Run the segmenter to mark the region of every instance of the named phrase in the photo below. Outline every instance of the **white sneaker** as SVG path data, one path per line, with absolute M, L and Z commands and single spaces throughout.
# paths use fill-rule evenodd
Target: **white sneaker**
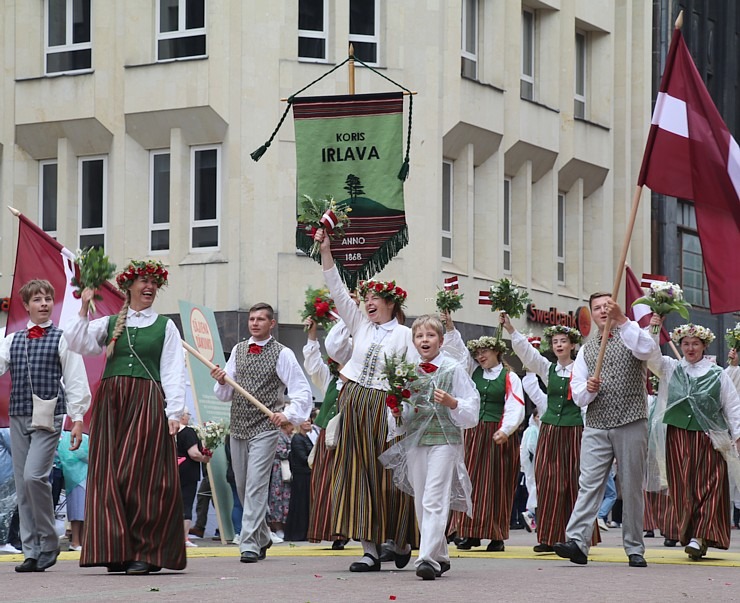
M 280 529 L 278 529 L 275 533 L 278 537 L 284 540 L 285 536 L 284 534 L 284 530 Z
M 186 540 L 185 543 L 185 547 L 188 548 L 196 548 L 199 546 L 189 540 Z
M 597 517 L 597 523 L 600 530 L 607 531 L 609 529 L 606 523 L 603 518 L 599 517 L 598 519 Z
M 284 538 L 280 537 L 277 533 L 271 532 L 270 534 L 271 540 L 273 544 L 279 544 L 284 542 Z
M 240 536 L 238 535 L 234 537 L 234 538 L 231 542 L 231 544 L 236 545 L 240 545 Z
M 69 551 L 81 551 L 82 549 L 81 545 L 76 546 L 70 545 L 69 546 Z
M 526 511 L 521 513 L 525 525 L 525 529 L 529 532 L 532 532 L 535 528 L 535 519 L 533 515 L 530 511 Z
M 0 546 L 0 552 L 10 553 L 15 554 L 19 554 L 22 552 L 11 545 L 13 544 L 7 543 L 5 544 Z
M 607 524 L 609 528 L 621 528 L 621 523 L 616 522 L 612 520 L 613 521 L 609 521 Z

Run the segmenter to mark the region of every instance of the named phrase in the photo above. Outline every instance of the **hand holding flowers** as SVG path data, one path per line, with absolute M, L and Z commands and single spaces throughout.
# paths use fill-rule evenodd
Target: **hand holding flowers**
M 76 276 L 73 277 L 70 284 L 76 288 L 72 295 L 76 298 L 80 300 L 83 289 L 88 288 L 95 291 L 101 287 L 109 279 L 114 275 L 116 269 L 116 265 L 110 262 L 108 257 L 104 252 L 102 248 L 88 248 L 84 250 L 77 250 L 76 256 L 74 262 L 79 268 L 79 278 Z M 90 309 L 94 314 L 96 310 L 94 300 L 102 300 L 102 296 L 96 293 L 90 301 Z
M 387 379 L 389 386 L 386 397 L 386 404 L 390 408 L 393 415 L 401 423 L 401 402 L 411 397 L 411 391 L 406 386 L 419 378 L 416 370 L 416 366 L 412 363 L 406 362 L 404 356 L 395 354 L 389 355 L 385 354 L 385 367 L 381 375 Z
M 308 195 L 303 195 L 303 200 L 301 204 L 301 213 L 298 217 L 298 223 L 302 225 L 312 239 L 318 229 L 324 229 L 329 238 L 340 238 L 344 236 L 344 229 L 351 223 L 347 213 L 351 212 L 351 208 L 346 206 L 340 206 L 331 195 L 315 200 Z M 310 251 L 310 257 L 314 258 L 318 257 L 320 249 L 320 242 L 315 240 Z
M 224 420 L 217 421 L 206 421 L 202 426 L 198 425 L 194 427 L 203 446 L 202 455 L 211 457 L 216 449 L 224 443 L 225 439 L 229 432 L 229 430 Z
M 514 284 L 512 280 L 506 278 L 502 278 L 490 287 L 489 298 L 491 302 L 491 310 L 502 312 L 513 318 L 519 318 L 525 313 L 527 304 L 532 303 L 527 291 Z M 499 323 L 496 338 L 500 342 L 502 333 L 503 324 Z
M 317 325 L 322 327 L 328 331 L 339 317 L 336 312 L 336 308 L 334 302 L 329 293 L 328 289 L 324 288 L 316 289 L 309 287 L 306 291 L 306 296 L 304 304 L 304 309 L 301 315 L 302 319 L 310 318 Z M 308 327 L 303 329 L 308 332 Z
M 465 295 L 454 289 L 444 289 L 438 291 L 436 298 L 436 306 L 439 312 L 442 314 L 450 313 L 458 310 L 462 308 L 461 301 Z
M 674 311 L 678 312 L 681 317 L 685 320 L 689 320 L 689 310 L 692 306 L 684 300 L 682 289 L 678 285 L 668 282 L 657 281 L 651 283 L 649 294 L 632 302 L 632 306 L 639 304 L 647 305 L 653 312 L 663 318 Z M 654 335 L 660 332 L 660 325 L 651 324 L 651 331 Z

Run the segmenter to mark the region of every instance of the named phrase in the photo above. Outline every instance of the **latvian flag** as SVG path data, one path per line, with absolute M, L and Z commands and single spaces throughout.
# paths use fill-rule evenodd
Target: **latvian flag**
M 479 305 L 492 305 L 492 302 L 490 298 L 490 290 L 479 291 Z
M 650 289 L 651 285 L 656 282 L 667 282 L 667 276 L 651 274 L 647 273 L 642 273 L 642 279 L 640 285 L 643 289 Z
M 444 279 L 444 290 L 448 291 L 451 290 L 458 290 L 459 288 L 458 276 L 457 275 Z

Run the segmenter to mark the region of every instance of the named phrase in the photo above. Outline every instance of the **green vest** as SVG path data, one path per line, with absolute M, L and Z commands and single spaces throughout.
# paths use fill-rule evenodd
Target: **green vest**
M 159 369 L 168 318 L 159 315 L 153 324 L 148 327 L 141 328 L 135 327 L 126 327 L 116 342 L 113 355 L 107 359 L 103 379 L 115 376 L 126 376 L 147 379 L 153 378 L 157 382 L 161 381 Z M 116 316 L 111 316 L 109 321 L 107 343 L 111 338 L 116 324 Z M 134 355 L 129 347 L 129 340 L 139 359 Z M 142 364 L 146 365 L 146 370 Z
M 323 401 L 321 405 L 320 410 L 314 421 L 315 425 L 325 430 L 327 423 L 337 414 L 337 402 L 339 391 L 337 388 L 337 384 L 336 379 L 332 379 L 327 387 Z
M 480 395 L 480 409 L 479 422 L 500 422 L 503 416 L 505 403 L 506 391 L 506 377 L 508 370 L 504 368 L 495 380 L 488 380 L 483 377 L 483 369 L 479 366 L 473 373 L 472 378 L 477 388 Z
M 456 363 L 444 359 L 435 373 L 419 373 L 419 379 L 411 385 L 412 395 L 409 401 L 414 410 L 407 429 L 409 435 L 423 428 L 423 433 L 419 436 L 418 445 L 426 446 L 463 444 L 462 429 L 453 423 L 449 408 L 435 402 L 433 396 L 435 387 L 453 394 L 452 381 Z
M 557 375 L 556 368 L 557 364 L 552 363 L 549 371 L 547 393 L 548 398 L 547 409 L 541 418 L 542 423 L 558 426 L 582 426 L 583 424 L 581 412 L 579 407 L 568 396 L 570 385 L 570 379 Z
M 669 384 L 668 397 L 668 408 L 663 417 L 663 422 L 668 425 L 691 431 L 704 431 L 697 417 L 693 407 L 699 408 L 707 416 L 711 417 L 723 428 L 728 429 L 723 416 L 720 399 L 721 385 L 720 377 L 722 370 L 719 366 L 712 367 L 705 375 L 695 378 L 688 376 L 680 364 L 675 370 Z M 679 403 L 671 405 L 672 401 L 682 399 Z M 693 401 L 693 406 L 689 399 L 689 398 Z

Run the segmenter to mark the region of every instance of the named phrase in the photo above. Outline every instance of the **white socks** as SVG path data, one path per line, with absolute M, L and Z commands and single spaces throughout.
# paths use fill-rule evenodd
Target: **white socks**
M 363 553 L 367 555 L 371 555 L 375 561 L 370 560 L 368 557 L 364 556 L 359 561 L 366 564 L 369 566 L 373 566 L 375 562 L 379 559 L 378 546 L 376 543 L 370 541 L 362 540 L 361 542 L 363 549 Z

